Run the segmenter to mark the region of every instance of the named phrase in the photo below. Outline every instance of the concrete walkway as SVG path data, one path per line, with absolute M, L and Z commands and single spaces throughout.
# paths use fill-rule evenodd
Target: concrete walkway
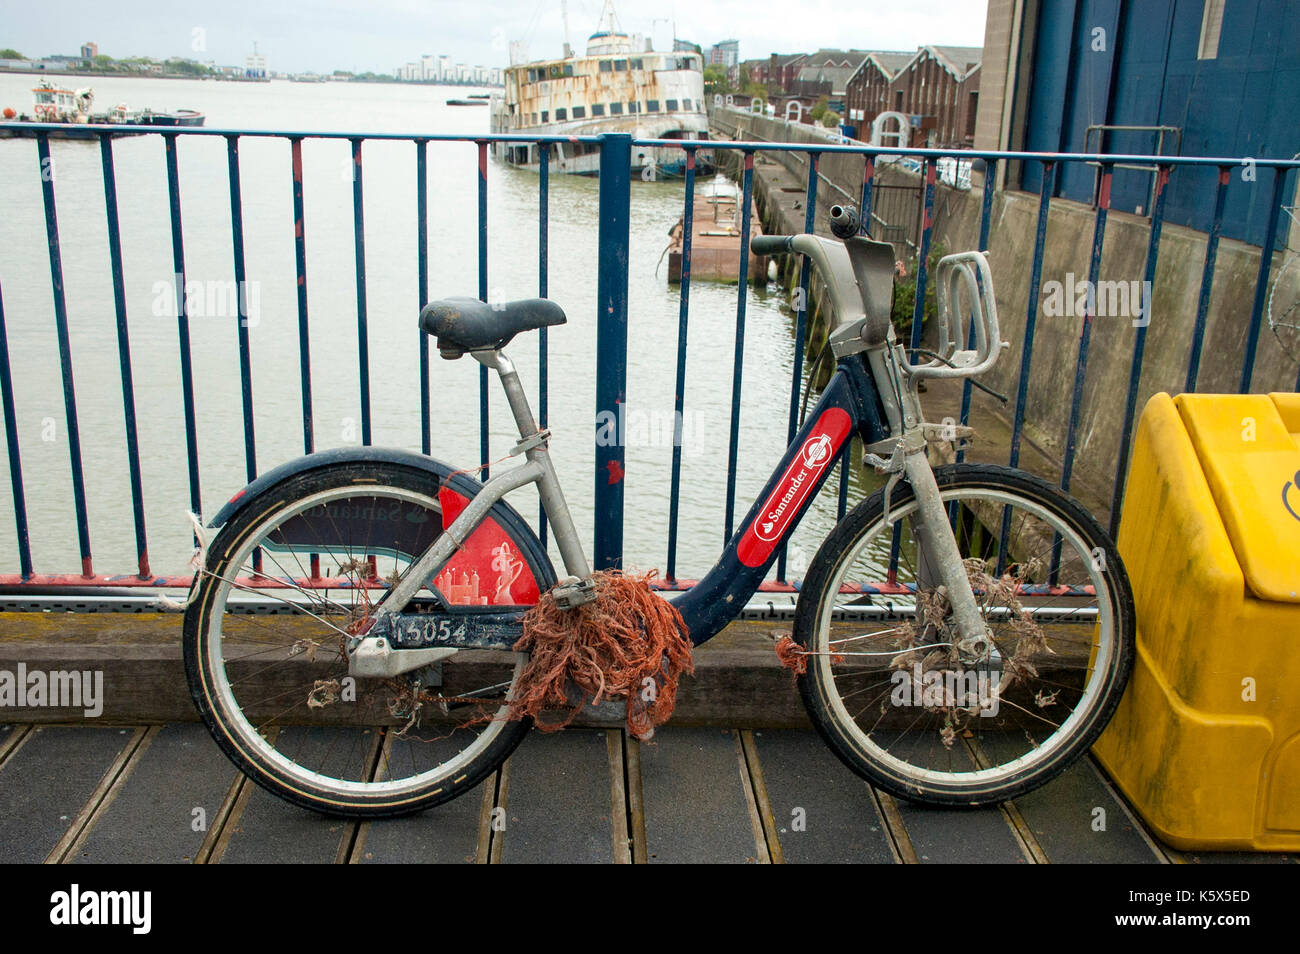
M 496 775 L 466 796 L 413 817 L 367 824 L 328 819 L 288 805 L 240 777 L 198 723 L 172 723 L 159 726 L 16 725 L 0 727 L 0 862 L 350 863 L 685 862 L 778 863 L 784 862 L 983 863 L 1297 861 L 1289 855 L 1185 854 L 1160 846 L 1133 817 L 1096 765 L 1087 759 L 1038 792 L 996 808 L 976 811 L 934 810 L 902 802 L 871 788 L 842 766 L 811 731 L 662 728 L 650 744 L 638 744 L 620 731 L 573 729 L 552 736 L 534 732 Z

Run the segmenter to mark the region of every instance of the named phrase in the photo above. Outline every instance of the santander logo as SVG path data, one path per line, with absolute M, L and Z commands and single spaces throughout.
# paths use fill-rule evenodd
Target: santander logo
M 809 469 L 821 468 L 832 454 L 832 442 L 830 437 L 823 433 L 810 438 L 804 445 L 801 451 L 801 456 L 804 466 Z
M 812 429 L 811 436 L 806 440 L 781 476 L 753 522 L 743 534 L 737 546 L 738 559 L 746 566 L 759 566 L 770 556 L 779 540 L 784 536 L 821 480 L 824 471 L 834 459 L 851 429 L 851 418 L 842 408 L 830 408 L 822 414 Z

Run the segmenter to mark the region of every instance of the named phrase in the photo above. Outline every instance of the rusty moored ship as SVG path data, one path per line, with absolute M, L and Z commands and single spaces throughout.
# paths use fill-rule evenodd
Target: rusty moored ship
M 693 51 L 656 52 L 621 30 L 611 2 L 607 2 L 601 16 L 601 28 L 589 38 L 585 56 L 573 55 L 566 42 L 564 58 L 513 64 L 506 70 L 504 94 L 493 97 L 491 132 L 539 135 L 588 136 L 614 132 L 628 133 L 639 139 L 708 140 L 708 120 L 705 109 L 701 53 Z M 548 170 L 569 174 L 596 175 L 599 165 L 599 146 L 575 141 L 545 144 L 495 142 L 495 154 L 500 161 L 536 170 L 540 161 L 539 149 L 549 149 Z M 633 171 L 646 179 L 679 177 L 685 169 L 685 151 L 674 147 L 633 148 Z M 696 174 L 712 172 L 711 157 L 704 149 L 696 154 Z

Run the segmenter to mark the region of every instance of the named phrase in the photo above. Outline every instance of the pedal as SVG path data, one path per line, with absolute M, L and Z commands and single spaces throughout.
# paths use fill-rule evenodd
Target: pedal
M 591 578 L 579 579 L 572 577 L 567 577 L 556 584 L 551 592 L 557 608 L 568 611 L 592 602 L 597 598 L 595 581 Z

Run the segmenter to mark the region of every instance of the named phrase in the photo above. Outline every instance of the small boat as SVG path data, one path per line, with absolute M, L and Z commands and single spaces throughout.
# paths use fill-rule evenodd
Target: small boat
M 203 113 L 190 109 L 179 109 L 169 112 L 161 112 L 145 109 L 127 121 L 140 125 L 169 126 L 183 126 L 192 127 L 204 125 L 205 117 Z
M 68 128 L 47 132 L 51 138 L 88 140 L 98 138 L 94 131 L 83 127 L 96 125 L 203 126 L 205 117 L 200 111 L 181 108 L 171 112 L 155 111 L 148 109 L 132 112 L 123 104 L 118 104 L 104 113 L 91 113 L 95 93 L 89 88 L 73 90 L 55 86 L 48 81 L 43 82 L 33 89 L 33 106 L 31 114 L 19 114 L 11 108 L 3 109 L 3 120 L 21 123 L 46 123 L 65 124 Z M 8 138 L 14 135 L 35 135 L 21 130 L 6 129 L 0 132 L 0 138 Z
M 471 99 L 488 100 L 491 94 L 483 93 L 476 93 L 474 94 L 469 94 L 468 98 Z
M 448 99 L 444 102 L 449 106 L 484 106 L 488 105 L 487 100 L 482 98 L 472 98 L 468 99 Z

